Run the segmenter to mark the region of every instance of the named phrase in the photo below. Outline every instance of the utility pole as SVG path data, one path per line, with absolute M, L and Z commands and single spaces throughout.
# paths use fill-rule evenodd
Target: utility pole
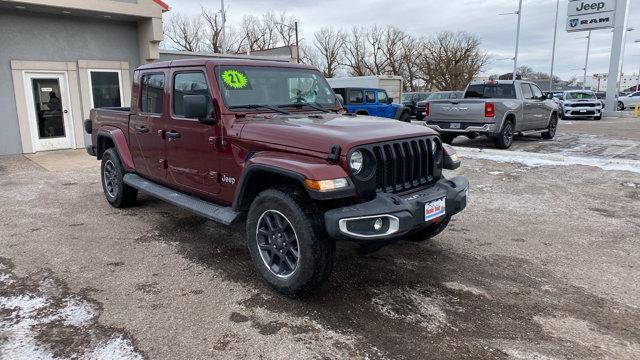
M 225 34 L 226 16 L 225 11 L 224 0 L 221 0 L 221 28 L 221 38 L 220 42 L 221 48 L 221 53 L 224 54 L 225 52 Z
M 636 29 L 633 27 L 630 27 L 626 28 L 624 37 L 622 41 L 622 52 L 620 62 L 620 72 L 618 85 L 617 89 L 619 93 L 621 91 L 622 83 L 624 72 L 624 59 L 627 40 L 626 39 L 626 33 L 629 32 L 633 31 Z
M 296 20 L 294 23 L 295 34 L 296 52 L 296 63 L 300 63 L 300 51 L 298 33 L 298 23 Z
M 586 88 L 587 71 L 588 65 L 589 56 L 591 37 L 591 30 L 589 30 L 587 38 L 588 40 L 587 45 L 587 49 L 585 61 L 584 72 L 583 81 L 583 85 L 582 89 L 585 90 Z
M 521 18 L 522 12 L 522 0 L 519 0 L 519 5 L 517 13 L 518 17 L 517 24 L 516 43 L 515 48 L 514 65 L 512 77 L 515 82 L 516 79 L 517 64 L 518 58 L 519 43 L 520 37 Z
M 551 63 L 550 78 L 549 91 L 552 92 L 554 87 L 554 66 L 556 49 L 557 31 L 558 22 L 559 10 L 559 4 L 560 0 L 557 0 L 556 12 L 555 21 L 554 32 L 553 41 L 552 56 Z

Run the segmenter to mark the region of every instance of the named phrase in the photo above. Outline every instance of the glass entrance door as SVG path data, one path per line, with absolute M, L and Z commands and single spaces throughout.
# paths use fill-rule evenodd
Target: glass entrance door
M 39 151 L 72 148 L 74 147 L 72 127 L 67 84 L 64 74 L 34 74 L 28 73 L 25 80 L 28 87 L 27 91 L 28 95 L 30 124 L 34 150 Z

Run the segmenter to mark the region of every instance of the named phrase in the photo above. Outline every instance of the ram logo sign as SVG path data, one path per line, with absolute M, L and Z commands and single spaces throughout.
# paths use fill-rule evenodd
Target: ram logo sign
M 614 28 L 615 24 L 615 18 L 616 0 L 576 0 L 568 2 L 566 29 L 569 32 L 584 31 L 601 29 Z

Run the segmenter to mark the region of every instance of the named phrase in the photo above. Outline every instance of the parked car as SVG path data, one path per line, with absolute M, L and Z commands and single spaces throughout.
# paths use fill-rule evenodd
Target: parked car
M 445 143 L 451 143 L 458 135 L 465 135 L 470 138 L 475 138 L 480 135 L 484 135 L 492 139 L 496 147 L 507 150 L 512 144 L 515 132 L 542 132 L 543 139 L 552 139 L 555 135 L 558 122 L 558 107 L 551 99 L 551 94 L 545 95 L 535 83 L 526 81 L 501 80 L 500 81 L 473 82 L 467 86 L 463 99 L 437 100 L 429 100 L 425 107 L 426 120 L 425 125 L 441 133 L 441 137 Z
M 569 119 L 592 118 L 596 120 L 601 120 L 602 116 L 603 105 L 602 101 L 597 98 L 595 93 L 589 90 L 572 90 L 570 91 L 565 91 L 563 95 L 563 100 L 560 106 L 560 117 L 563 119 Z
M 628 108 L 635 108 L 640 102 L 640 92 L 634 92 L 627 95 L 618 97 L 618 101 L 617 106 L 618 110 L 620 111 L 624 110 Z
M 429 92 L 408 92 L 402 94 L 401 102 L 403 106 L 408 107 L 411 111 L 411 117 L 417 117 L 416 107 L 417 103 L 421 101 L 426 100 L 430 94 Z
M 370 76 L 360 76 L 344 77 L 326 78 L 327 81 L 332 88 L 363 88 L 382 89 L 386 90 L 388 96 L 392 98 L 396 103 L 400 104 L 403 86 L 403 79 L 401 76 L 391 75 L 372 75 Z
M 335 95 L 318 69 L 306 65 L 232 59 L 190 59 L 144 65 L 134 70 L 131 108 L 93 108 L 83 126 L 93 141 L 86 151 L 101 161 L 101 183 L 107 202 L 116 209 L 132 205 L 140 191 L 225 225 L 245 219 L 247 246 L 256 270 L 269 285 L 286 295 L 300 295 L 312 290 L 329 277 L 332 269 L 337 240 L 356 242 L 372 250 L 402 239 L 421 241 L 435 236 L 446 228 L 451 218 L 466 207 L 469 180 L 462 176 L 445 179 L 443 169 L 456 169 L 461 163 L 452 147 L 442 143 L 437 133 L 427 128 L 376 118 L 345 114 Z M 117 224 L 104 220 L 104 233 Z M 223 241 L 227 235 L 222 234 L 216 241 Z
M 427 99 L 419 102 L 416 106 L 416 119 L 420 121 L 424 120 L 425 114 L 424 114 L 427 101 L 434 100 L 455 99 L 459 99 L 463 97 L 464 92 L 460 91 L 441 91 L 437 92 L 431 93 Z
M 344 100 L 344 108 L 351 114 L 376 116 L 399 120 L 405 122 L 411 122 L 411 113 L 410 109 L 400 104 L 393 103 L 393 98 L 389 97 L 385 89 L 361 88 L 334 88 L 335 93 L 341 95 Z

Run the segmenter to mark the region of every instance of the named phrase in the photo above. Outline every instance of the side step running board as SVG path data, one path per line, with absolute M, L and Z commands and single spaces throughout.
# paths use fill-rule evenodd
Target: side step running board
M 152 196 L 177 206 L 214 221 L 219 222 L 225 225 L 230 225 L 240 214 L 230 207 L 226 207 L 218 205 L 190 196 L 186 195 L 166 187 L 147 180 L 135 174 L 127 173 L 123 179 L 125 183 Z

